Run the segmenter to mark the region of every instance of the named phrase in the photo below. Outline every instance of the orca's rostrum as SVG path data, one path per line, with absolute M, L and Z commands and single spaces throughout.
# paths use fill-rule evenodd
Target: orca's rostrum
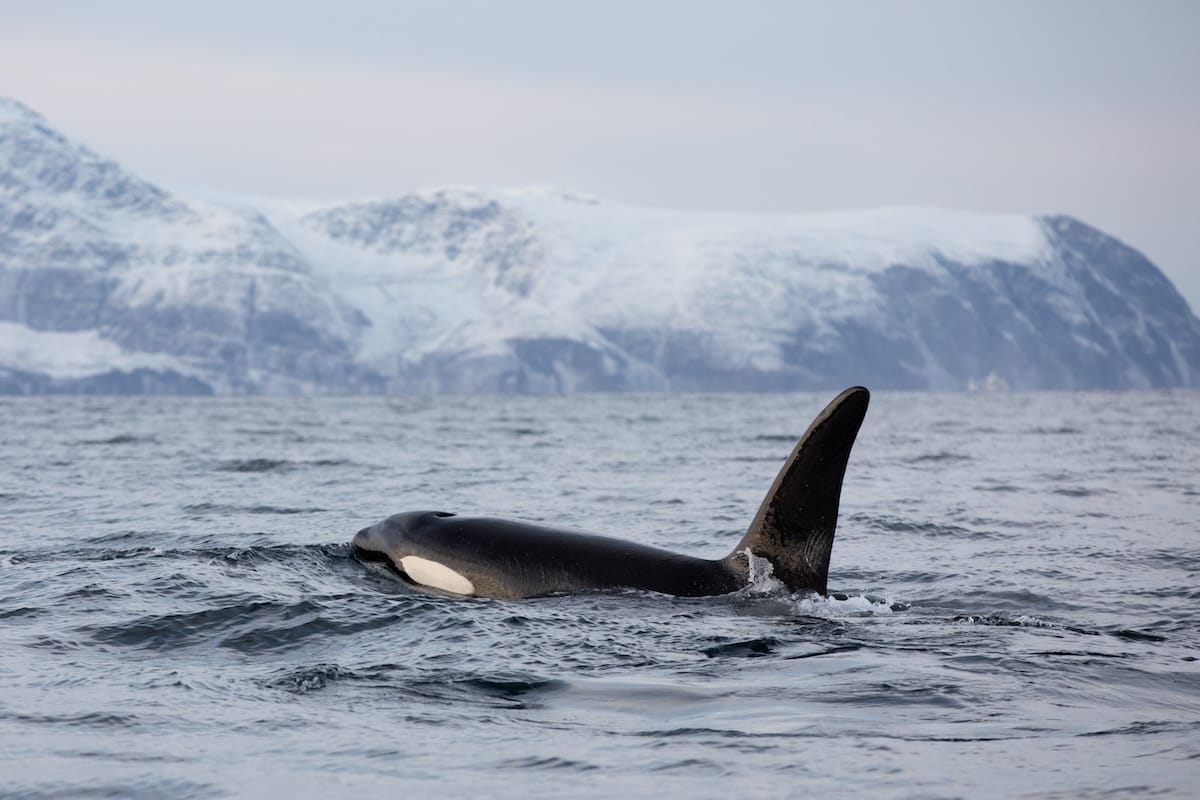
M 814 420 L 781 469 L 743 538 L 728 556 L 714 560 L 698 558 L 619 539 L 517 521 L 457 515 L 439 510 L 399 513 L 356 533 L 352 550 L 363 561 L 381 562 L 405 581 L 421 588 L 451 595 L 518 598 L 577 591 L 630 588 L 683 596 L 717 595 L 736 591 L 750 584 L 750 555 L 769 561 L 773 573 L 791 592 L 811 591 L 826 595 L 829 561 L 837 523 L 841 487 L 849 455 L 868 406 L 869 392 L 861 386 L 842 391 Z

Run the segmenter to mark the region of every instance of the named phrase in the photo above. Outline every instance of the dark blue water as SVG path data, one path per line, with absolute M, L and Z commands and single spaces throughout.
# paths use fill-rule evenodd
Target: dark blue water
M 1075 797 L 1196 796 L 1200 779 L 1200 393 L 992 395 L 876 394 L 848 470 L 829 585 L 846 599 L 827 600 L 770 593 L 688 600 L 638 593 L 594 594 L 520 601 L 458 600 L 416 594 L 351 558 L 346 543 L 355 530 L 397 510 L 428 508 L 552 521 L 706 556 L 722 555 L 737 541 L 790 448 L 829 396 L 593 396 L 564 399 L 5 399 L 0 410 L 0 795 L 38 797 L 397 796 L 574 796 Z

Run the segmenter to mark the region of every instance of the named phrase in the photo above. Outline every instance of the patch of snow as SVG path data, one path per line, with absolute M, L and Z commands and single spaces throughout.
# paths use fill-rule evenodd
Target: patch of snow
M 187 375 L 194 372 L 172 356 L 127 351 L 115 343 L 104 339 L 95 331 L 65 332 L 38 331 L 18 323 L 0 321 L 0 365 L 17 370 L 47 375 L 54 378 L 82 378 L 115 370 L 130 371 L 142 368 L 175 372 Z
M 1003 261 L 1024 264 L 1049 261 L 1053 252 L 1041 225 L 1032 217 L 904 208 L 824 214 L 738 214 L 652 209 L 618 205 L 556 189 L 526 188 L 491 191 L 459 186 L 322 209 L 315 215 L 338 220 L 339 236 L 329 235 L 293 204 L 279 203 L 264 209 L 273 226 L 305 253 L 315 272 L 372 322 L 360 345 L 364 363 L 416 358 L 443 348 L 500 353 L 509 339 L 553 336 L 584 338 L 598 329 L 649 329 L 703 332 L 716 361 L 769 372 L 783 364 L 782 348 L 798 327 L 810 328 L 816 337 L 832 335 L 839 319 L 878 319 L 885 304 L 870 276 L 897 264 L 938 273 L 944 260 L 969 265 Z M 504 216 L 503 226 L 526 225 L 536 240 L 534 253 L 496 251 L 509 241 L 486 239 L 488 221 L 478 221 L 480 209 Z M 522 297 L 497 276 L 496 259 L 520 260 Z M 413 220 L 392 209 L 428 208 L 429 218 Z M 398 216 L 406 231 L 380 230 L 379 225 Z M 462 219 L 485 230 L 462 234 Z M 788 325 L 772 330 L 763 320 L 788 320 Z M 414 241 L 409 227 L 435 239 Z

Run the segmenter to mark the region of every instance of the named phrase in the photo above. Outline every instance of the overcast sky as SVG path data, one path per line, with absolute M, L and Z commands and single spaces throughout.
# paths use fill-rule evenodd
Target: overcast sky
M 893 205 L 930 205 L 980 210 L 1073 214 L 1137 247 L 1163 268 L 1200 312 L 1200 263 L 1195 254 L 1200 215 L 1200 2 L 1016 2 L 623 2 L 341 0 L 337 2 L 79 2 L 0 0 L 0 92 L 28 103 L 64 132 L 151 179 L 177 189 L 319 198 L 390 194 L 447 184 L 557 184 L 628 204 L 752 211 L 808 211 Z

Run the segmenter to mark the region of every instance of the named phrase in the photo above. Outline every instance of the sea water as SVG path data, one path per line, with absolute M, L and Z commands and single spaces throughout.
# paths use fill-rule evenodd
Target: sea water
M 346 543 L 356 530 L 399 510 L 425 509 L 546 521 L 712 558 L 733 548 L 795 441 L 831 395 L 597 395 L 566 398 L 0 398 L 0 795 L 20 797 L 428 796 L 521 797 L 1186 797 L 1200 787 L 1200 393 L 1157 392 L 997 395 L 876 394 L 847 469 L 828 598 L 788 594 L 766 581 L 732 596 L 689 599 L 626 591 L 512 601 L 449 598 L 418 593 L 353 558 Z

